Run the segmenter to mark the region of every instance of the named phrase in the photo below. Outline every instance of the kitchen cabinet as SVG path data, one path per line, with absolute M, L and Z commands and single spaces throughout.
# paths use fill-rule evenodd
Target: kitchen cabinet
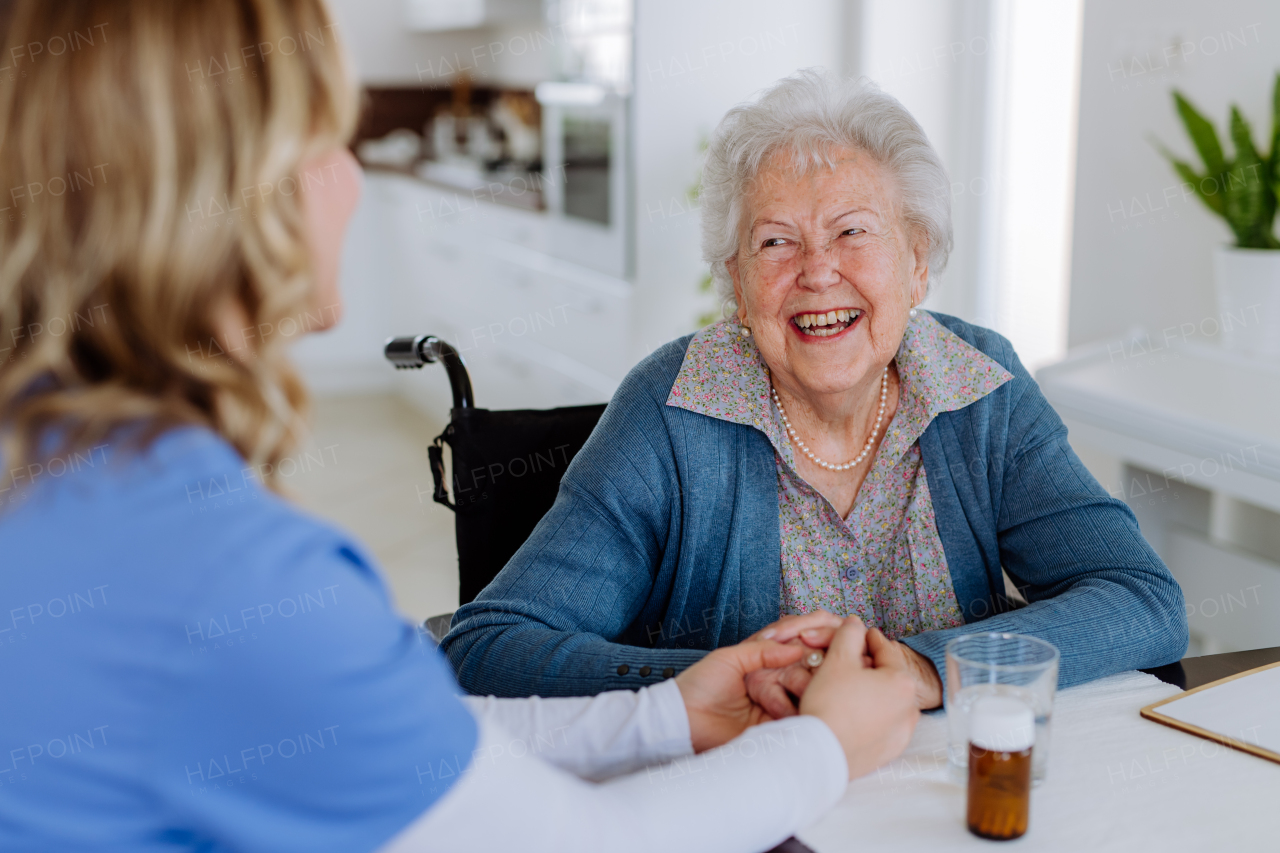
M 377 266 L 387 278 L 380 286 L 397 334 L 433 333 L 455 345 L 462 354 L 472 378 L 477 404 L 489 408 L 542 408 L 607 401 L 631 365 L 629 359 L 631 286 L 626 280 L 562 260 L 545 251 L 555 245 L 556 229 L 545 214 L 496 205 L 398 173 L 369 171 L 367 191 L 379 223 L 346 248 L 354 267 Z M 414 397 L 417 376 L 400 377 L 403 392 Z M 436 399 L 425 404 L 438 409 L 447 408 L 447 402 Z
M 408 29 L 419 32 L 440 32 L 469 29 L 515 21 L 540 21 L 542 12 L 540 0 L 405 0 L 405 19 Z

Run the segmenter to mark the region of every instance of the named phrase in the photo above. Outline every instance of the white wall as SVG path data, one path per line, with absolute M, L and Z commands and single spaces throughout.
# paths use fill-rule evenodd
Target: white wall
M 418 333 L 417 329 L 405 329 L 397 325 L 390 300 L 392 278 L 399 271 L 389 263 L 385 252 L 375 250 L 389 229 L 388 217 L 390 212 L 385 200 L 374 188 L 366 187 L 346 234 L 339 276 L 344 311 L 341 322 L 329 331 L 310 334 L 293 345 L 292 356 L 309 389 L 316 394 L 336 394 L 385 390 L 392 387 L 394 372 L 382 357 L 380 348 L 383 341 L 392 335 Z
M 1065 350 L 1067 275 L 1081 0 L 861 0 L 860 71 L 902 102 L 920 122 L 951 176 L 955 248 L 925 305 L 994 328 L 1008 336 L 1031 367 L 1059 358 Z
M 995 316 L 979 317 L 984 304 L 981 283 L 994 279 L 997 271 L 995 224 L 986 221 L 995 177 L 987 124 L 991 59 L 1003 48 L 988 0 L 811 0 L 779 7 L 758 3 L 736 4 L 730 16 L 717 4 L 684 4 L 667 0 L 642 0 L 637 9 L 636 103 L 636 206 L 637 345 L 640 354 L 694 327 L 691 319 L 715 305 L 695 293 L 696 282 L 706 270 L 699 257 L 699 217 L 684 195 L 696 179 L 698 146 L 729 107 L 797 68 L 820 66 L 869 77 L 903 102 L 923 126 L 952 175 L 956 249 L 927 306 L 994 325 Z
M 1272 122 L 1270 96 L 1280 58 L 1280 4 L 1266 0 L 1224 0 L 1211 4 L 1188 0 L 1085 0 L 1069 332 L 1071 346 L 1120 337 L 1136 326 L 1144 326 L 1154 341 L 1163 341 L 1165 329 L 1178 341 L 1186 327 L 1192 340 L 1210 341 L 1219 323 L 1212 282 L 1212 249 L 1233 239 L 1227 225 L 1182 191 L 1181 182 L 1151 142 L 1154 138 L 1200 168 L 1198 158 L 1175 112 L 1170 90 L 1180 89 L 1215 123 L 1228 157 L 1234 152 L 1225 132 L 1230 103 L 1238 104 L 1253 127 L 1255 144 L 1267 150 Z M 1234 549 L 1237 557 L 1212 563 L 1213 554 L 1183 531 L 1166 534 L 1157 514 L 1135 505 L 1142 527 L 1186 586 L 1190 604 L 1223 587 L 1220 576 L 1250 553 L 1280 560 L 1280 545 L 1276 542 L 1277 515 L 1218 494 L 1203 496 L 1210 519 L 1208 539 Z M 1106 489 L 1122 491 L 1132 475 L 1106 448 L 1085 446 L 1081 455 Z M 1214 627 L 1217 632 L 1265 630 L 1266 610 L 1258 610 Z M 1228 650 L 1197 634 L 1205 625 L 1193 626 L 1192 655 Z
M 635 358 L 696 327 L 696 317 L 719 306 L 696 290 L 706 268 L 701 259 L 699 213 L 686 195 L 696 180 L 700 145 L 727 109 L 797 68 L 819 66 L 868 75 L 900 99 L 922 123 L 952 175 L 956 249 L 928 306 L 1006 329 L 1022 351 L 1032 349 L 1018 340 L 1019 330 L 1038 340 L 1038 303 L 1006 301 L 1000 315 L 1001 282 L 1019 280 L 1030 261 L 1002 265 L 1001 200 L 999 183 L 1004 165 L 991 141 L 1005 131 L 991 125 L 993 61 L 1011 52 L 1001 21 L 993 11 L 1003 0 L 803 0 L 780 7 L 757 0 L 732 5 L 661 0 L 639 0 L 636 10 L 635 94 L 632 108 L 635 302 L 631 328 Z M 552 58 L 547 40 L 558 36 L 519 22 L 481 31 L 430 35 L 414 34 L 402 29 L 400 0 L 333 0 L 340 28 L 365 83 L 447 83 L 447 72 L 467 64 L 472 75 L 517 85 L 535 82 Z M 378 287 L 370 270 L 352 269 L 343 277 L 351 312 L 346 326 L 325 339 L 329 352 L 344 351 L 344 341 L 381 325 L 369 300 Z M 1037 60 L 1058 63 L 1037 44 L 1023 45 L 1022 103 L 1032 102 L 1044 85 L 1035 68 Z M 1048 280 L 1065 268 L 1061 256 L 1049 264 Z M 1022 148 L 1032 160 L 1039 155 L 1033 136 Z M 1026 215 L 1013 221 L 1027 229 Z M 334 370 L 330 381 L 345 385 Z
M 988 150 L 992 61 L 1004 39 L 992 14 L 990 0 L 861 0 L 860 72 L 899 99 L 920 123 L 945 164 L 953 183 L 952 197 L 955 247 L 946 270 L 937 279 L 926 307 L 972 319 L 984 320 L 981 283 L 992 277 L 993 225 L 985 221 L 995 180 Z
M 369 85 L 401 85 L 418 83 L 425 86 L 446 85 L 458 70 L 465 70 L 476 81 L 502 83 L 509 86 L 532 86 L 544 77 L 560 34 L 550 31 L 537 16 L 537 0 L 530 1 L 531 18 L 481 29 L 441 33 L 414 33 L 405 28 L 405 0 L 328 0 L 341 34 L 352 56 L 362 83 Z
M 635 97 L 633 107 L 635 222 L 635 302 L 633 326 L 638 357 L 697 327 L 694 319 L 714 304 L 697 294 L 697 283 L 707 270 L 701 259 L 698 211 L 692 208 L 685 194 L 696 181 L 700 145 L 729 108 L 796 69 L 814 66 L 843 69 L 844 8 L 840 0 L 797 0 L 784 4 L 759 0 L 742 0 L 732 3 L 707 3 L 684 0 L 638 0 L 636 12 Z
M 1255 143 L 1265 148 L 1271 122 L 1269 99 L 1280 54 L 1280 4 L 1270 0 L 1126 0 L 1086 0 L 1084 26 L 1069 337 L 1071 345 L 1118 336 L 1134 325 L 1144 325 L 1152 333 L 1217 316 L 1211 281 L 1211 249 L 1231 239 L 1229 230 L 1193 197 L 1183 197 L 1178 179 L 1150 142 L 1155 137 L 1186 158 L 1194 152 L 1175 114 L 1170 89 L 1179 88 L 1224 131 L 1229 103 L 1238 103 L 1255 128 Z
M 1082 0 L 1015 0 L 1006 0 L 1008 20 L 1000 122 L 998 202 L 997 262 L 990 292 L 991 325 L 1009 338 L 1029 371 L 1059 360 L 1066 354 L 1078 104 Z

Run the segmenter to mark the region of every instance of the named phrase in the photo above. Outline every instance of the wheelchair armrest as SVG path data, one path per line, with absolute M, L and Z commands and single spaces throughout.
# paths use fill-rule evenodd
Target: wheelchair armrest
M 437 647 L 448 632 L 454 613 L 451 612 L 427 618 L 423 623 L 423 627 L 428 636 L 434 641 Z

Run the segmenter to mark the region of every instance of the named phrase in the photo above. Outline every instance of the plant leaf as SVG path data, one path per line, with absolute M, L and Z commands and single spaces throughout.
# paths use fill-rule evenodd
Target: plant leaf
M 1238 245 L 1243 248 L 1255 248 L 1258 223 L 1262 215 L 1261 186 L 1255 171 L 1247 171 L 1241 166 L 1237 165 L 1228 171 L 1224 176 L 1226 184 L 1225 199 L 1225 216 L 1229 225 L 1237 236 Z
M 1235 165 L 1250 164 L 1261 162 L 1260 156 L 1254 145 L 1251 136 L 1251 128 L 1236 105 L 1231 105 L 1230 130 L 1232 140 L 1236 153 Z
M 1225 218 L 1225 203 L 1223 194 L 1215 179 L 1214 191 L 1207 193 L 1203 190 L 1202 183 L 1206 176 L 1198 175 L 1188 163 L 1170 157 L 1171 164 L 1179 176 L 1184 181 L 1191 184 L 1195 193 L 1211 211 Z
M 1241 247 L 1264 248 L 1271 240 L 1271 231 L 1276 207 L 1269 170 L 1261 160 L 1251 138 L 1251 127 L 1234 104 L 1231 109 L 1230 130 L 1236 153 L 1235 160 L 1226 176 L 1226 214 L 1229 223 L 1238 236 Z
M 1168 161 L 1181 179 L 1192 186 L 1195 193 L 1213 213 L 1225 218 L 1225 197 L 1223 193 L 1224 182 L 1217 177 L 1212 178 L 1207 192 L 1204 184 L 1211 176 L 1197 174 L 1190 164 L 1180 159 L 1157 139 L 1152 137 L 1148 140 Z
M 1182 94 L 1175 90 L 1173 93 L 1178 112 L 1191 139 L 1204 163 L 1208 175 L 1217 177 L 1228 169 L 1215 128 Z
M 1280 73 L 1277 73 L 1273 89 L 1273 106 L 1271 146 L 1268 158 L 1270 167 L 1270 172 L 1274 180 L 1280 173 Z

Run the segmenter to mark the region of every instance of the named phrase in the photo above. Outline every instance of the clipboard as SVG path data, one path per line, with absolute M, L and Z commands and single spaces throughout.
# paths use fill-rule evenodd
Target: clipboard
M 1144 707 L 1140 711 L 1141 717 L 1200 737 L 1215 741 L 1236 750 L 1249 753 L 1280 764 L 1280 752 L 1257 744 L 1252 744 L 1167 715 L 1158 709 L 1162 706 L 1184 700 L 1195 694 L 1214 689 L 1235 681 L 1271 670 L 1280 668 L 1280 661 L 1220 679 L 1184 692 Z

